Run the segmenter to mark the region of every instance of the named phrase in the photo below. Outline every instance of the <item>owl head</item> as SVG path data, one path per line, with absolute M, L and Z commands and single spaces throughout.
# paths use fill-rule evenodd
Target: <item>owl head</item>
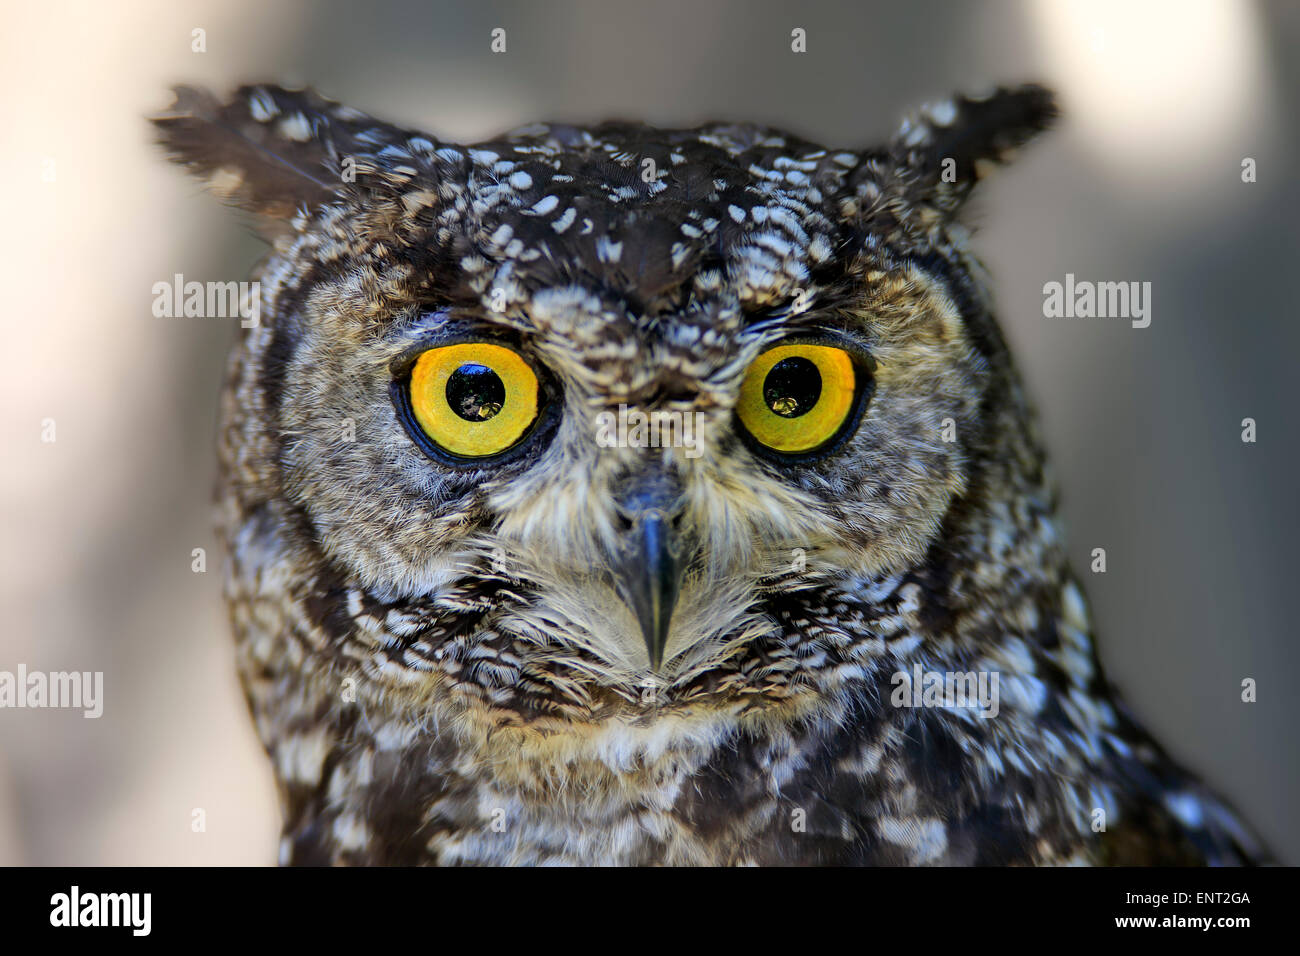
M 1054 117 L 1051 94 L 1033 85 L 935 105 L 907 120 L 881 148 L 831 149 L 773 129 L 733 124 L 672 131 L 630 124 L 532 126 L 471 147 L 388 124 L 309 92 L 246 86 L 226 103 L 188 87 L 155 123 L 172 155 L 253 216 L 274 247 L 260 272 L 261 318 L 237 350 L 221 431 L 227 531 L 239 575 L 285 576 L 320 635 L 317 652 L 417 698 L 454 693 L 532 718 L 559 711 L 594 716 L 703 704 L 752 707 L 789 700 L 833 673 L 836 655 L 861 642 L 873 587 L 925 573 L 937 551 L 955 553 L 996 486 L 1037 468 L 1033 455 L 1007 452 L 1006 427 L 1020 424 L 1019 397 L 957 214 L 979 178 Z

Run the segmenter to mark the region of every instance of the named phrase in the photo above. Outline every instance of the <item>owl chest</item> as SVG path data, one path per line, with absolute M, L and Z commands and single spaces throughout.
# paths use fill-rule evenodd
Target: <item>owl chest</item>
M 691 777 L 688 768 L 672 764 L 619 771 L 582 762 L 545 765 L 517 754 L 513 759 L 488 761 L 477 755 L 435 745 L 432 750 L 422 746 L 402 755 L 377 754 L 370 760 L 365 787 L 351 791 L 359 798 L 356 815 L 365 820 L 374 861 L 392 862 L 394 848 L 404 847 L 399 855 L 441 865 L 652 865 L 671 862 L 720 863 L 680 813 L 681 796 Z

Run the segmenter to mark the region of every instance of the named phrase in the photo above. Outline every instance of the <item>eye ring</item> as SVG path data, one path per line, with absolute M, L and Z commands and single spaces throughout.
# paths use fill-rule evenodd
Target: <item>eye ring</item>
M 780 463 L 794 465 L 821 459 L 839 449 L 854 433 L 874 388 L 874 360 L 857 344 L 836 337 L 832 339 L 785 339 L 762 352 L 745 372 L 735 410 L 738 432 L 752 450 Z
M 475 467 L 506 462 L 525 452 L 542 433 L 551 431 L 558 416 L 549 375 L 528 362 L 516 349 L 497 341 L 466 340 L 412 350 L 393 362 L 394 377 L 389 390 L 399 420 L 412 440 L 429 458 L 452 467 Z

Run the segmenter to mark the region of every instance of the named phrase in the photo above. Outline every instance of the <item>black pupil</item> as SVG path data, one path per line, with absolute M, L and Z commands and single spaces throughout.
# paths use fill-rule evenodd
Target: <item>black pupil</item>
M 822 385 L 821 375 L 816 365 L 811 360 L 800 357 L 791 357 L 779 361 L 770 369 L 764 382 L 763 391 L 765 404 L 776 414 L 785 418 L 794 418 L 805 414 L 815 407 L 820 397 Z
M 490 419 L 500 412 L 505 400 L 505 387 L 497 373 L 488 367 L 473 363 L 466 363 L 455 370 L 448 378 L 445 391 L 448 404 L 459 417 L 472 422 L 482 422 Z

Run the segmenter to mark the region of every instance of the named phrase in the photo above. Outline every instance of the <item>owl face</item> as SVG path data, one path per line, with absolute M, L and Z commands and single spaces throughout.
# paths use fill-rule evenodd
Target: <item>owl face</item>
M 953 216 L 983 167 L 1043 124 L 1052 112 L 1045 93 L 1034 88 L 943 106 L 908 122 L 888 146 L 869 152 L 833 151 L 769 129 L 725 126 L 673 132 L 637 126 L 537 127 L 469 148 L 382 124 L 309 94 L 253 87 L 225 107 L 189 90 L 160 124 L 177 154 L 276 225 L 276 248 L 263 273 L 263 321 L 243 345 L 243 406 L 228 425 L 237 465 L 226 479 L 274 502 L 292 518 L 283 548 L 319 552 L 334 584 L 303 582 L 322 595 L 319 617 L 372 632 L 386 664 L 371 670 L 417 697 L 454 690 L 527 715 L 578 709 L 588 716 L 684 706 L 780 704 L 812 686 L 818 638 L 801 625 L 800 604 L 919 566 L 981 459 L 981 437 L 999 411 L 989 394 L 990 356 L 999 350 Z M 210 141 L 233 127 L 258 150 Z

